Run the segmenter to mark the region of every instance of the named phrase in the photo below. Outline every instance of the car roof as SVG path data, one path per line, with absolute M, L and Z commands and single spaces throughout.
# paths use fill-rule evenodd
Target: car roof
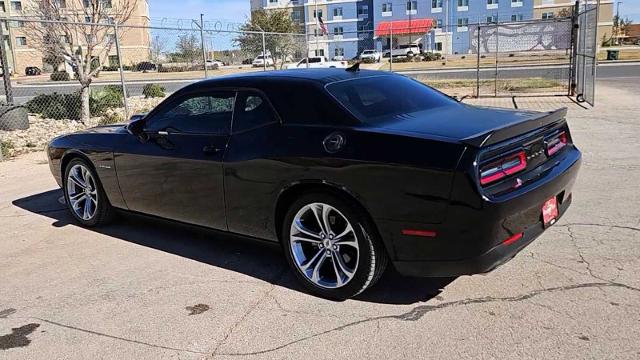
M 192 84 L 184 88 L 185 91 L 191 91 L 203 88 L 216 87 L 251 87 L 260 84 L 276 82 L 280 83 L 290 81 L 306 81 L 321 85 L 325 85 L 331 83 L 339 81 L 376 76 L 399 76 L 392 73 L 381 71 L 368 70 L 350 71 L 343 69 L 291 69 L 293 70 L 260 71 L 222 76 L 211 79 L 203 80 Z

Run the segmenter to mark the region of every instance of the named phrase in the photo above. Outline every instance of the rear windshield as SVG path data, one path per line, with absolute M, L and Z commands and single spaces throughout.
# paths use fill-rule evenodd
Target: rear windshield
M 378 124 L 385 121 L 391 120 L 394 116 L 427 110 L 456 103 L 453 99 L 417 81 L 403 76 L 377 76 L 345 81 L 329 84 L 326 88 L 341 104 L 352 112 L 360 121 L 370 124 Z

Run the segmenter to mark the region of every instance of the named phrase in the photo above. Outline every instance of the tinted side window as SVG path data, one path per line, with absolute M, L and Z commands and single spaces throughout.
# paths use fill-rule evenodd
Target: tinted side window
M 253 92 L 244 92 L 238 94 L 237 107 L 234 116 L 233 127 L 233 131 L 237 132 L 251 129 L 278 121 L 267 101 L 260 94 Z
M 170 130 L 178 132 L 193 133 L 208 133 L 222 135 L 229 133 L 233 111 L 235 92 L 222 92 L 220 93 L 200 94 L 188 95 L 177 100 L 152 116 L 148 123 L 147 130 L 152 131 Z
M 305 81 L 300 81 L 290 80 L 281 85 L 265 88 L 278 113 L 282 118 L 284 123 L 293 124 L 326 125 L 352 125 L 354 122 L 350 115 L 343 111 L 325 91 L 321 85 L 313 85 Z

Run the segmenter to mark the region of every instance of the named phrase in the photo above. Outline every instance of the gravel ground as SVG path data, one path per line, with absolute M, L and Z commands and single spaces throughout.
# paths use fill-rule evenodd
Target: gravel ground
M 61 195 L 50 175 L 42 153 L 32 153 L 0 164 L 0 359 L 81 359 L 92 358 L 171 359 L 211 358 L 288 359 L 383 358 L 392 359 L 493 358 L 548 359 L 567 358 L 638 359 L 640 355 L 640 197 L 637 181 L 640 176 L 640 109 L 637 103 L 638 79 L 600 82 L 597 108 L 588 111 L 572 105 L 569 116 L 574 138 L 584 152 L 584 164 L 574 192 L 574 204 L 564 218 L 514 259 L 490 274 L 452 279 L 410 279 L 388 272 L 378 284 L 357 299 L 333 303 L 305 294 L 288 272 L 278 247 L 141 219 L 123 219 L 108 227 L 92 230 L 77 227 L 58 200 Z M 529 100 L 526 107 L 536 108 L 549 106 Z

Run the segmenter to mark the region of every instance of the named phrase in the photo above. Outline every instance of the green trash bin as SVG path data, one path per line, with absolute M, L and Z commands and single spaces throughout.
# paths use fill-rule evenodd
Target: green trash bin
M 619 56 L 619 50 L 607 50 L 607 60 L 618 60 Z

